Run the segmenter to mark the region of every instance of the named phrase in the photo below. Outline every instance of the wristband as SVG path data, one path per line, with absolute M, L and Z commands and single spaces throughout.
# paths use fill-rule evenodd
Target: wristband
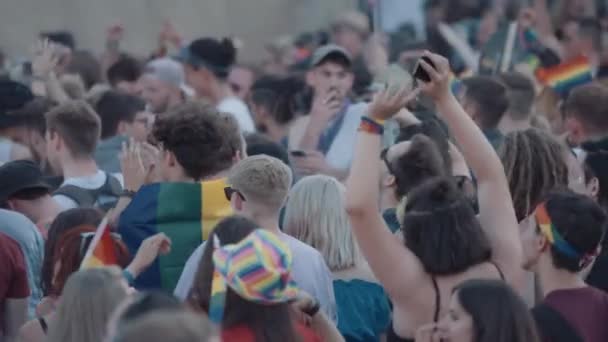
M 120 192 L 119 197 L 123 197 L 132 198 L 135 196 L 136 192 L 131 190 L 123 189 L 121 193 Z
M 127 282 L 129 286 L 133 285 L 135 281 L 135 277 L 126 269 L 125 268 L 122 272 L 123 277 L 127 280 Z
M 383 124 L 378 121 L 368 117 L 364 116 L 361 118 L 361 122 L 358 131 L 379 135 L 383 135 L 384 129 Z

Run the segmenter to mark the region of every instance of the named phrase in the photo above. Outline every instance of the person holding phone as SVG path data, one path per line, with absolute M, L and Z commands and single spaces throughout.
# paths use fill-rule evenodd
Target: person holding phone
M 363 104 L 352 104 L 348 97 L 352 90 L 354 78 L 352 70 L 352 59 L 349 53 L 341 47 L 334 45 L 325 45 L 316 50 L 311 59 L 311 66 L 305 78 L 314 93 L 310 113 L 296 120 L 289 133 L 288 145 L 295 169 L 299 176 L 322 174 L 332 176 L 342 180 L 346 178 L 353 156 L 353 147 L 359 120 L 367 106 Z

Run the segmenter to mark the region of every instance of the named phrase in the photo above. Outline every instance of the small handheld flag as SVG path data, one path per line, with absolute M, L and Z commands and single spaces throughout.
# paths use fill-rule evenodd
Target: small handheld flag
M 117 257 L 113 239 L 111 235 L 110 228 L 108 224 L 108 219 L 106 216 L 97 228 L 94 236 L 89 246 L 81 264 L 80 269 L 86 269 L 119 264 Z

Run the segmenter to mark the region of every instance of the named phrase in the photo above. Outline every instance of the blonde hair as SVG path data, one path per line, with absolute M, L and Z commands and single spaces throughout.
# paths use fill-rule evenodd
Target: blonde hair
M 288 194 L 292 181 L 292 173 L 290 168 L 279 159 L 264 155 L 257 155 L 243 159 L 239 162 L 231 169 L 228 177 L 228 181 L 234 189 L 242 193 L 246 200 L 251 204 L 261 204 L 266 210 L 278 212 L 284 204 Z
M 152 312 L 141 317 L 124 327 L 114 340 L 117 342 L 138 342 L 142 341 L 151 342 L 162 342 L 166 341 L 177 342 L 205 342 L 215 340 L 217 334 L 206 317 L 192 312 L 182 311 L 167 311 Z
M 101 342 L 105 334 L 107 323 L 112 313 L 127 296 L 127 287 L 119 267 L 106 267 L 79 271 L 71 275 L 65 285 L 59 306 L 56 313 L 55 319 L 51 322 L 49 327 L 48 342 L 63 342 L 67 341 L 90 342 Z
M 352 234 L 349 220 L 345 208 L 345 190 L 343 185 L 334 178 L 318 175 L 304 178 L 297 183 L 290 192 L 285 214 L 285 232 L 318 250 L 323 256 L 330 270 L 335 271 L 344 270 L 355 266 L 360 257 L 359 249 Z

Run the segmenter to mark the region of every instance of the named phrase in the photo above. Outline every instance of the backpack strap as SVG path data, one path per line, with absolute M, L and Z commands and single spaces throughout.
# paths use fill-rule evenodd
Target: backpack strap
M 76 203 L 78 207 L 92 207 L 96 201 L 97 197 L 91 190 L 85 189 L 71 184 L 67 184 L 62 186 L 53 193 L 53 195 L 59 195 L 67 197 Z
M 562 341 L 567 342 L 585 342 L 578 333 L 566 319 L 556 310 L 543 302 L 532 309 L 532 314 L 535 320 L 540 333 L 543 338 L 554 342 L 558 342 Z
M 91 207 L 95 205 L 102 194 L 114 197 L 119 197 L 122 189 L 120 183 L 116 178 L 105 172 L 106 179 L 103 185 L 96 189 L 86 189 L 70 184 L 62 186 L 53 193 L 55 195 L 60 195 L 65 196 L 73 200 L 80 207 Z

